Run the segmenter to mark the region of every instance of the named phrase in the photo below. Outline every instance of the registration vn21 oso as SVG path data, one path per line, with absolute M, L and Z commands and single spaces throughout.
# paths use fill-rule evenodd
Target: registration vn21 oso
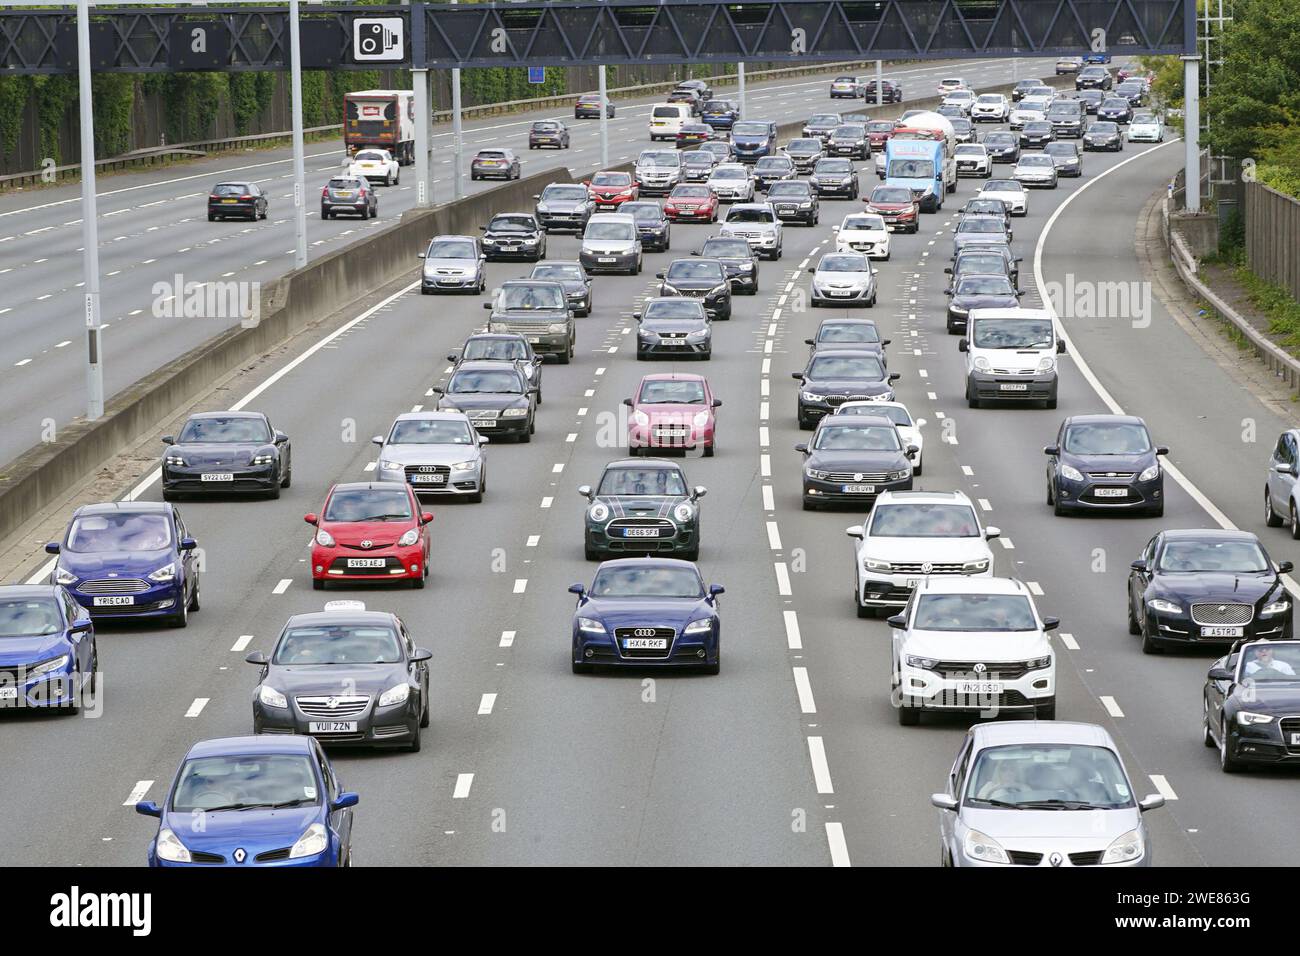
M 1168 891 L 1161 893 L 1141 894 L 1117 893 L 1117 903 L 1129 905 L 1140 905 L 1146 908 L 1156 905 L 1199 904 L 1241 904 L 1248 905 L 1250 901 L 1250 892 L 1216 891 L 1189 891 L 1185 892 Z

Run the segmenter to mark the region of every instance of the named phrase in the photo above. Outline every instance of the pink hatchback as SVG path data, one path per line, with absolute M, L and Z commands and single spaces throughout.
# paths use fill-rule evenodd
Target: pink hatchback
M 702 375 L 682 373 L 660 373 L 645 376 L 638 387 L 636 397 L 625 399 L 623 403 L 631 408 L 628 426 L 629 454 L 641 454 L 643 449 L 703 449 L 704 457 L 713 457 L 716 446 L 716 409 L 723 403 L 714 397 L 708 381 Z

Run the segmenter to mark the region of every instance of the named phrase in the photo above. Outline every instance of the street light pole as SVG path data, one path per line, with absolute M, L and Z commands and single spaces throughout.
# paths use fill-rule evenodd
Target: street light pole
M 291 67 L 293 165 L 294 169 L 294 197 L 296 233 L 295 268 L 300 269 L 307 265 L 307 242 L 304 145 L 303 139 L 301 56 L 299 20 L 299 0 L 290 0 L 289 11 Z
M 461 199 L 464 195 L 461 83 L 461 69 L 453 68 L 451 72 L 453 159 L 454 198 Z M 453 5 L 459 0 L 450 0 Z
M 1181 56 L 1184 67 L 1184 85 L 1185 211 L 1191 213 L 1201 212 L 1200 177 L 1200 150 L 1199 137 L 1200 133 L 1199 98 L 1199 54 Z
M 83 275 L 85 285 L 85 318 L 87 330 L 87 420 L 95 421 L 104 414 L 104 396 L 100 298 L 95 161 L 93 120 L 88 0 L 77 0 L 77 30 L 82 196 Z
M 607 168 L 609 164 L 608 119 L 606 72 L 605 64 L 601 64 L 598 68 L 599 121 L 601 168 Z
M 882 60 L 877 59 L 875 68 L 876 82 L 876 104 L 879 109 L 883 104 L 883 65 Z
M 745 64 L 742 62 L 737 64 L 738 96 L 739 113 L 741 118 L 746 117 L 745 102 Z

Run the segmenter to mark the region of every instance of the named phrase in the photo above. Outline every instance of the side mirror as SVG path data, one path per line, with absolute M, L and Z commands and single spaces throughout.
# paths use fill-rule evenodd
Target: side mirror
M 454 362 L 457 360 L 458 356 L 456 352 L 449 352 L 446 357 L 448 361 Z
M 373 444 L 382 446 L 384 442 L 383 436 L 375 435 L 377 436 L 373 436 L 371 440 Z
M 316 514 L 312 513 L 309 513 L 304 516 L 304 521 L 310 525 L 314 526 L 318 524 L 318 518 Z
M 958 801 L 954 798 L 944 793 L 933 793 L 930 799 L 933 806 L 941 810 L 948 811 L 956 811 L 958 808 Z
M 478 438 L 478 443 L 480 447 L 490 443 L 490 439 L 488 436 L 484 436 L 480 435 Z
M 1166 800 L 1164 796 L 1159 794 L 1153 794 L 1145 797 L 1140 801 L 1138 805 L 1140 812 L 1145 812 L 1161 808 L 1165 805 Z
M 1131 562 L 1130 566 L 1133 571 L 1143 572 L 1147 570 L 1147 563 L 1145 559 L 1139 558 Z
M 165 435 L 160 438 L 161 442 L 167 445 L 171 445 L 175 443 L 175 438 L 171 435 Z
M 702 254 L 700 250 L 692 250 L 689 255 L 695 256 L 699 256 Z
M 714 398 L 711 404 L 714 408 L 720 407 L 724 404 L 721 399 Z
M 793 379 L 802 381 L 806 378 L 803 372 L 795 372 L 791 374 Z
M 1294 566 L 1293 562 L 1289 561 L 1282 561 L 1277 565 L 1278 573 L 1283 574 L 1291 572 L 1293 570 Z
M 806 269 L 806 270 L 809 274 L 813 274 L 816 272 L 816 268 L 811 266 Z
M 577 490 L 580 495 L 589 499 L 589 500 L 593 498 L 593 492 L 591 486 L 587 485 L 581 485 Z
M 845 531 L 846 535 L 857 540 L 862 540 L 864 536 L 864 526 L 860 525 L 846 527 Z
M 964 339 L 959 340 L 958 346 L 959 352 L 965 353 L 969 351 L 969 344 L 967 340 L 963 338 Z
M 987 526 L 984 531 L 984 536 L 986 540 L 991 540 L 1000 537 L 1001 533 L 1000 528 L 993 526 Z
M 73 633 L 90 633 L 93 629 L 93 622 L 89 619 L 75 621 L 68 630 Z
M 906 627 L 906 619 L 902 614 L 890 616 L 887 620 L 887 622 L 891 628 L 902 629 Z
M 531 197 L 535 200 L 539 200 L 540 199 L 540 195 L 539 194 L 535 194 Z
M 332 811 L 337 811 L 354 807 L 359 803 L 359 795 L 354 792 L 343 792 L 331 803 L 330 807 Z
M 135 804 L 135 809 L 138 814 L 161 818 L 162 812 L 155 802 L 151 801 L 140 801 Z
M 808 454 L 809 451 L 807 443 L 799 443 L 794 446 L 795 450 L 803 454 Z
M 427 512 L 423 512 L 420 516 L 420 522 L 423 526 L 433 522 L 434 518 L 433 513 Z
M 888 338 L 883 338 L 880 343 L 882 347 L 887 346 L 891 344 L 892 340 Z
M 662 272 L 657 272 L 656 274 L 656 278 L 663 279 L 665 278 L 665 274 Z
M 1013 293 L 1017 298 L 1021 297 L 1025 295 L 1025 291 L 1021 290 L 1017 290 Z
M 948 296 L 954 295 L 954 287 L 950 285 L 944 289 L 944 294 Z
M 888 374 L 888 381 L 892 383 L 900 379 L 901 377 L 901 373 L 896 372 Z
M 943 272 L 948 275 L 952 275 L 953 271 L 952 267 L 945 267 Z
M 489 310 L 493 309 L 493 304 L 489 302 L 482 303 L 482 309 Z
M 637 311 L 633 313 L 633 317 L 636 321 L 640 322 L 643 316 L 643 312 Z
M 566 589 L 571 593 L 575 594 L 580 598 L 585 595 L 585 587 L 581 584 L 572 584 Z
M 928 420 L 924 418 L 917 418 L 914 423 L 915 427 L 919 428 L 923 427 L 927 424 Z
M 1159 456 L 1166 456 L 1169 454 L 1169 450 L 1168 446 L 1158 446 L 1156 449 L 1156 454 Z M 1294 471 L 1294 467 L 1292 470 Z
M 1043 619 L 1043 627 L 1045 631 L 1049 631 L 1058 629 L 1060 625 L 1060 619 L 1053 616 L 1045 616 Z
M 920 450 L 918 446 L 914 445 L 908 445 L 906 451 L 906 458 L 913 459 L 919 454 Z
M 481 225 L 478 227 L 480 231 L 486 231 L 487 227 L 486 225 Z
M 417 258 L 421 258 L 422 259 L 426 258 L 426 253 L 424 252 L 419 252 L 421 253 L 417 253 Z
M 691 500 L 697 500 L 703 497 L 707 494 L 707 488 L 701 485 L 697 485 L 692 489 Z
M 1207 674 L 1207 679 L 1215 681 L 1232 681 L 1234 676 L 1232 671 L 1223 666 L 1215 665 L 1210 668 Z
M 278 445 L 287 442 L 289 439 L 286 433 L 277 430 L 274 434 L 274 443 Z
M 1055 457 L 1059 455 L 1059 446 L 1054 445 L 1044 446 L 1043 450 L 1044 454 L 1050 456 Z
M 726 592 L 723 586 L 716 584 L 709 585 L 709 594 L 712 599 Z
M 425 662 L 432 659 L 432 652 L 426 648 L 416 648 L 415 653 L 410 656 L 409 660 L 413 663 L 418 663 Z
M 46 553 L 59 555 L 61 546 L 58 542 L 47 542 L 44 547 Z
M 197 546 L 197 542 L 195 538 L 187 536 L 181 539 L 178 546 L 180 551 L 193 551 Z
M 804 344 L 811 345 L 815 345 L 815 340 L 811 338 L 804 339 Z
M 248 663 L 260 666 L 265 666 L 268 662 L 266 655 L 260 651 L 255 651 L 246 655 L 245 660 Z
M 1062 339 L 1058 339 L 1056 345 L 1056 351 L 1059 355 L 1066 352 L 1066 342 Z

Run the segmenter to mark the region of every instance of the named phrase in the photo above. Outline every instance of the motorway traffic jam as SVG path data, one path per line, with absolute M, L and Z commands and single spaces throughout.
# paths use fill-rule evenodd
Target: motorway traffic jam
M 691 79 L 651 106 L 635 163 L 544 185 L 529 204 L 495 207 L 476 234 L 430 236 L 411 291 L 424 321 L 418 350 L 433 374 L 415 406 L 390 404 L 384 421 L 361 422 L 364 466 L 327 469 L 297 424 L 303 402 L 322 401 L 325 435 L 348 409 L 325 394 L 365 366 L 334 351 L 292 404 L 251 401 L 194 412 L 160 443 L 156 486 L 70 512 L 39 582 L 0 586 L 0 707 L 90 712 L 98 695 L 147 695 L 148 672 L 115 664 L 115 646 L 140 637 L 164 655 L 172 633 L 218 613 L 240 629 L 220 711 L 198 696 L 183 722 L 215 721 L 174 764 L 154 764 L 126 802 L 152 821 L 114 838 L 150 865 L 349 865 L 382 863 L 416 828 L 395 822 L 376 840 L 387 781 L 459 738 L 456 760 L 474 753 L 481 725 L 439 722 L 458 667 L 441 647 L 438 605 L 500 656 L 526 633 L 532 656 L 491 670 L 538 667 L 572 734 L 561 747 L 638 751 L 619 712 L 656 696 L 698 715 L 648 745 L 669 750 L 684 735 L 771 736 L 767 747 L 800 753 L 800 774 L 757 784 L 754 800 L 795 807 L 812 792 L 817 847 L 776 836 L 764 850 L 793 863 L 889 863 L 857 853 L 820 729 L 791 738 L 840 688 L 815 694 L 804 651 L 833 633 L 847 674 L 873 676 L 844 702 L 868 736 L 904 733 L 922 784 L 872 797 L 908 805 L 909 858 L 949 866 L 1148 866 L 1162 859 L 1154 821 L 1178 794 L 1136 768 L 1114 698 L 1074 695 L 1074 632 L 1128 629 L 1121 653 L 1154 675 L 1165 655 L 1192 658 L 1204 679 L 1169 687 L 1202 716 L 1164 746 L 1205 745 L 1201 776 L 1300 763 L 1300 644 L 1275 542 L 1246 530 L 1165 521 L 1171 450 L 1181 440 L 1078 390 L 1068 325 L 1044 303 L 1027 240 L 1093 179 L 1171 138 L 1145 71 L 1094 54 L 1057 63 L 1074 88 L 1006 75 L 883 82 L 881 101 L 940 96 L 940 106 L 878 119 L 875 76 L 839 76 L 823 84 L 798 135 L 781 137 L 778 118 Z M 1086 542 L 1093 526 L 1126 543 L 1124 607 L 1111 587 L 1085 620 L 1063 620 L 1002 525 L 1038 508 Z M 320 187 L 319 219 L 379 217 L 411 156 L 373 141 L 357 145 Z M 569 116 L 542 119 L 472 156 L 470 179 L 518 181 L 529 150 L 569 150 L 603 105 L 584 94 Z M 794 680 L 796 713 L 749 726 L 705 703 L 718 683 L 746 682 L 772 659 Z M 1278 436 L 1260 487 L 1264 524 L 1300 540 L 1300 432 Z M 295 612 L 268 617 L 271 607 L 212 586 L 209 569 L 240 563 L 242 534 L 292 536 L 293 567 L 249 553 L 248 586 L 294 596 Z M 270 192 L 248 177 L 217 181 L 205 194 L 208 223 L 275 215 Z M 1039 456 L 1022 484 L 989 483 L 965 461 L 992 442 Z M 512 534 L 500 560 L 514 589 L 470 594 L 477 549 Z M 489 623 L 527 596 L 545 627 Z M 499 691 L 478 699 L 477 721 L 517 704 Z M 526 851 L 476 848 L 471 860 L 529 862 Z M 580 804 L 594 760 L 554 799 Z M 453 803 L 471 797 L 476 773 L 454 772 Z M 422 846 L 440 855 L 458 829 L 450 823 Z M 578 760 L 551 741 L 532 759 Z M 531 723 L 550 723 L 543 701 L 524 708 Z M 378 335 L 383 311 L 348 335 Z M 625 790 L 650 787 L 637 770 Z M 548 819 L 528 810 L 518 827 Z

